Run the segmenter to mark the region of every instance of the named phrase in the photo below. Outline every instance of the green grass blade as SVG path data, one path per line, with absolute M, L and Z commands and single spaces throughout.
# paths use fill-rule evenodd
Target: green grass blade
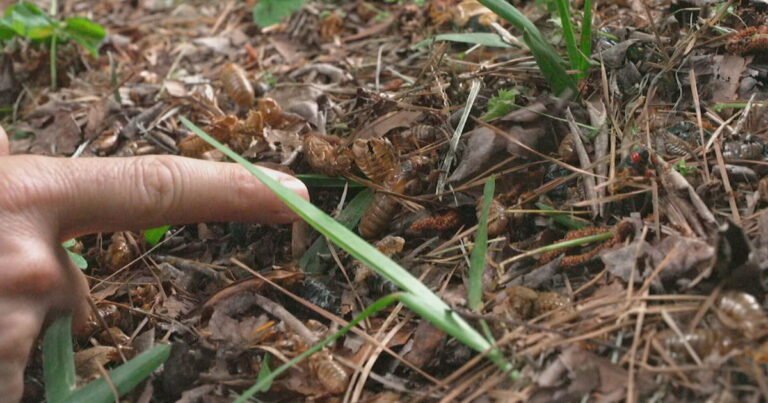
M 482 281 L 485 265 L 487 251 L 488 231 L 488 221 L 491 204 L 495 190 L 495 177 L 491 177 L 485 183 L 483 196 L 482 207 L 475 239 L 475 244 L 471 254 L 469 276 L 468 301 L 470 309 L 478 311 L 482 306 Z
M 574 81 L 565 68 L 560 57 L 550 45 L 541 38 L 532 35 L 526 31 L 523 36 L 524 40 L 529 47 L 535 59 L 538 66 L 546 80 L 552 87 L 553 92 L 559 96 L 565 95 L 570 91 L 576 93 L 576 87 Z
M 364 186 L 358 183 L 342 177 L 334 177 L 318 174 L 300 174 L 295 176 L 308 187 L 333 188 L 342 188 L 347 186 L 351 189 L 356 188 L 363 188 Z
M 451 310 L 448 305 L 409 272 L 400 266 L 350 230 L 304 199 L 300 197 L 260 170 L 245 159 L 217 141 L 187 119 L 181 116 L 180 121 L 190 130 L 236 162 L 240 164 L 276 194 L 290 209 L 318 231 L 362 263 L 396 285 L 402 290 L 416 297 L 405 301 L 406 306 L 440 329 L 478 352 L 484 352 L 493 346 L 461 317 Z M 488 356 L 501 367 L 506 370 L 510 367 L 498 351 L 494 350 Z
M 593 19 L 592 0 L 584 0 L 582 27 L 580 43 L 580 49 L 582 57 L 582 65 L 579 70 L 585 72 L 589 69 L 590 63 L 589 59 L 591 58 L 592 52 L 592 27 Z
M 71 316 L 67 315 L 58 318 L 46 330 L 43 342 L 43 366 L 46 400 L 51 403 L 63 402 L 72 394 L 76 382 L 71 333 Z
M 429 43 L 432 41 L 445 41 L 470 44 L 477 45 L 481 45 L 490 47 L 511 48 L 512 46 L 502 40 L 500 36 L 494 33 L 451 33 L 449 34 L 439 34 L 430 39 L 425 40 L 424 42 Z M 414 45 L 414 47 L 419 47 L 421 43 Z
M 109 372 L 110 378 L 121 397 L 130 391 L 146 378 L 156 369 L 166 361 L 170 353 L 171 348 L 170 345 L 159 345 L 139 355 L 115 369 Z M 72 394 L 64 401 L 74 403 L 84 402 L 95 403 L 111 403 L 115 402 L 115 397 L 112 390 L 103 378 L 91 382 Z
M 550 214 L 546 214 L 551 216 L 554 222 L 565 227 L 570 230 L 576 230 L 584 228 L 592 224 L 589 221 L 563 213 L 554 212 Z M 538 202 L 534 205 L 544 211 L 554 211 L 555 209 L 549 205 L 542 203 Z
M 350 229 L 356 227 L 365 211 L 373 200 L 374 194 L 371 190 L 367 189 L 355 196 L 339 214 L 337 218 L 338 222 Z M 328 249 L 328 245 L 324 237 L 320 237 L 306 251 L 299 261 L 299 265 L 306 273 L 318 273 L 322 271 L 320 260 L 321 255 L 329 253 Z
M 579 69 L 582 63 L 581 62 L 582 57 L 576 43 L 576 39 L 571 21 L 571 17 L 569 7 L 568 0 L 555 0 L 560 19 L 567 50 L 568 52 L 570 64 L 572 69 Z
M 479 2 L 510 23 L 519 29 L 524 32 L 524 40 L 530 49 L 542 73 L 556 95 L 564 95 L 569 90 L 575 94 L 576 90 L 575 81 L 567 74 L 564 61 L 551 45 L 548 44 L 539 30 L 529 19 L 516 8 L 504 0 L 479 0 Z
M 271 387 L 272 383 L 272 379 L 267 379 L 271 376 L 272 372 L 269 366 L 269 360 L 270 356 L 269 354 L 265 354 L 261 364 L 261 367 L 257 379 L 257 384 L 263 385 L 262 387 L 257 389 L 256 392 L 264 392 L 268 391 Z
M 321 350 L 328 345 L 337 340 L 362 321 L 370 316 L 400 300 L 403 294 L 401 293 L 394 293 L 381 298 L 373 303 L 345 326 L 338 331 L 318 343 L 263 377 L 260 373 L 258 382 L 241 394 L 234 403 L 244 403 L 254 395 L 260 391 L 268 390 L 268 386 L 281 374 L 311 355 Z

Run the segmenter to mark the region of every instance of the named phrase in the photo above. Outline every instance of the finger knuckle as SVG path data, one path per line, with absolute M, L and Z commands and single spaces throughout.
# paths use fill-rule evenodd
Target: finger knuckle
M 150 156 L 135 159 L 133 176 L 138 183 L 136 187 L 139 199 L 138 205 L 147 207 L 146 215 L 152 215 L 163 214 L 173 209 L 177 204 L 180 197 L 182 176 L 178 164 L 173 158 L 165 156 Z
M 24 294 L 29 295 L 46 295 L 61 289 L 64 285 L 64 275 L 55 258 L 46 254 L 32 254 L 16 260 L 20 263 L 14 266 L 16 269 L 8 273 L 10 277 L 5 284 L 11 291 L 20 295 Z

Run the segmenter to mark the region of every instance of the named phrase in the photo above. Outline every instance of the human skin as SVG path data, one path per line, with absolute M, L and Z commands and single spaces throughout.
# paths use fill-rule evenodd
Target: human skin
M 66 240 L 91 233 L 146 229 L 166 224 L 186 224 L 199 222 L 230 221 L 275 224 L 295 221 L 297 217 L 270 191 L 243 168 L 235 164 L 210 162 L 171 156 L 150 156 L 127 158 L 92 158 L 70 159 L 26 155 L 10 156 L 7 134 L 0 127 L 0 395 L 3 401 L 19 401 L 23 392 L 23 373 L 31 351 L 43 326 L 57 315 L 73 313 L 75 328 L 83 324 L 89 313 L 87 281 L 81 271 L 74 267 L 61 245 Z M 303 197 L 308 199 L 308 192 L 302 182 L 286 174 L 264 169 L 274 178 Z

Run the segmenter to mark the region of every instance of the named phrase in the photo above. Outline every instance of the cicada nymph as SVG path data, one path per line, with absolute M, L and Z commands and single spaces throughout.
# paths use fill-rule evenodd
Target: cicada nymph
M 510 286 L 506 291 L 508 298 L 503 309 L 511 313 L 515 318 L 523 320 L 528 320 L 559 309 L 567 309 L 571 307 L 571 300 L 567 296 L 554 292 L 538 292 L 530 288 L 522 286 Z
M 244 69 L 236 63 L 227 63 L 220 69 L 220 80 L 223 88 L 228 97 L 241 107 L 246 108 L 250 107 L 255 102 L 255 94 L 254 89 Z
M 319 382 L 326 390 L 329 394 L 336 395 L 344 393 L 349 383 L 349 375 L 345 369 L 335 360 L 331 354 L 325 351 L 321 351 L 310 356 L 309 361 L 309 366 L 312 371 Z
M 387 139 L 377 139 L 363 140 L 359 139 L 354 142 L 352 146 L 352 154 L 357 167 L 373 182 L 381 185 L 385 185 L 389 179 L 393 177 L 398 167 L 398 158 L 392 144 Z
M 506 207 L 495 197 L 491 202 L 488 218 L 488 224 L 487 231 L 489 237 L 495 237 L 503 234 L 507 231 L 510 220 L 508 215 L 506 212 Z M 476 208 L 478 220 L 479 219 L 482 211 L 482 199 L 479 199 Z
M 330 176 L 341 176 L 348 175 L 352 168 L 353 158 L 348 148 L 340 146 L 341 140 L 337 137 L 318 134 L 316 133 L 310 133 L 304 136 L 303 147 L 306 161 L 310 166 L 314 170 L 322 174 Z
M 760 338 L 768 333 L 768 317 L 754 296 L 745 292 L 733 291 L 724 291 L 718 298 L 716 302 L 716 311 L 718 318 L 723 325 L 730 329 L 738 331 L 745 337 L 750 340 L 754 340 Z
M 377 192 L 371 204 L 361 218 L 358 228 L 359 233 L 363 238 L 370 239 L 375 238 L 388 229 L 392 219 L 399 208 L 399 203 L 396 197 L 384 192 Z M 401 194 L 406 190 L 408 183 L 408 178 L 399 175 L 387 188 L 388 192 Z
M 218 141 L 227 144 L 233 138 L 238 122 L 238 117 L 231 115 L 214 118 L 207 130 L 205 131 Z M 204 153 L 214 148 L 201 138 L 195 135 L 181 139 L 178 145 L 181 155 L 192 157 L 199 157 Z
M 387 257 L 391 257 L 396 254 L 402 252 L 405 244 L 405 238 L 393 236 L 387 236 L 375 243 L 375 247 Z M 354 271 L 354 283 L 358 286 L 366 284 L 369 289 L 377 288 L 374 280 L 381 281 L 387 281 L 376 274 L 368 267 L 358 262 Z
M 686 345 L 690 347 L 700 359 L 704 359 L 709 356 L 716 354 L 723 356 L 733 349 L 733 341 L 721 332 L 714 329 L 706 328 L 700 328 L 692 331 L 683 333 L 680 335 L 672 330 L 666 330 L 659 333 L 657 337 L 675 358 L 685 359 L 691 356 Z
M 406 153 L 423 148 L 436 142 L 439 141 L 442 134 L 441 129 L 435 126 L 424 124 L 420 124 L 392 136 L 392 142 L 401 153 Z

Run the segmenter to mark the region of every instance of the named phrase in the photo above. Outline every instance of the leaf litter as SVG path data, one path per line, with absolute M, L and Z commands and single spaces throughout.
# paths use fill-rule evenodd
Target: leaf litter
M 394 401 L 553 401 L 688 400 L 756 401 L 767 399 L 768 323 L 763 275 L 768 248 L 766 61 L 768 8 L 763 1 L 678 1 L 598 3 L 594 11 L 592 67 L 570 99 L 554 97 L 515 28 L 472 0 L 307 2 L 290 16 L 263 15 L 256 26 L 250 11 L 270 2 L 225 3 L 119 2 L 67 2 L 59 12 L 69 17 L 87 12 L 110 33 L 97 56 L 64 46 L 58 63 L 59 90 L 49 90 L 47 50 L 19 41 L 8 47 L 0 65 L 0 89 L 13 152 L 75 157 L 175 154 L 221 161 L 223 156 L 183 128 L 177 119 L 185 114 L 250 161 L 294 174 L 320 174 L 371 189 L 365 205 L 345 211 L 361 187 L 312 186 L 312 202 L 337 216 L 418 277 L 478 328 L 482 322 L 521 375 L 513 379 L 409 311 L 391 307 L 277 379 L 261 400 Z M 150 395 L 154 401 L 227 401 L 253 384 L 261 372 L 296 357 L 395 287 L 306 228 L 209 223 L 171 229 L 156 247 L 137 233 L 104 234 L 82 238 L 97 315 L 77 343 L 78 374 L 82 383 L 157 343 L 173 342 L 170 359 L 154 377 L 126 398 L 133 402 Z M 497 183 L 491 209 L 481 311 L 467 309 L 468 262 L 475 236 L 483 182 L 493 175 Z M 562 53 L 565 48 L 557 13 L 544 2 L 514 2 Z M 26 374 L 27 400 L 34 402 L 42 371 L 38 354 Z

